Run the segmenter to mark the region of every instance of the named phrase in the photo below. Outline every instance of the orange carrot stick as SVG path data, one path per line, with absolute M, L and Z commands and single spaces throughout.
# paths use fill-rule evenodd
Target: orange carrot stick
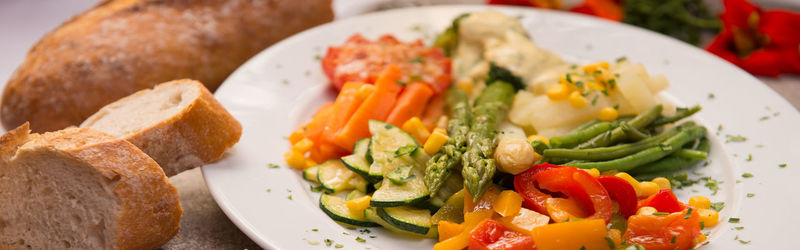
M 332 113 L 334 106 L 334 102 L 328 102 L 319 108 L 315 114 L 310 122 L 303 127 L 303 135 L 307 138 L 316 143 L 319 142 L 319 138 L 329 118 Z
M 402 126 L 403 123 L 412 117 L 417 116 L 421 116 L 430 98 L 433 94 L 433 90 L 424 83 L 413 83 L 406 87 L 400 95 L 395 106 L 387 118 L 385 122 L 398 126 Z
M 354 82 L 346 82 L 342 88 L 337 97 L 334 105 L 333 112 L 322 133 L 321 142 L 332 142 L 336 134 L 347 122 L 364 100 L 365 98 L 358 95 L 359 88 L 364 85 L 364 83 Z
M 434 97 L 430 102 L 425 110 L 424 114 L 421 118 L 422 122 L 428 129 L 432 131 L 440 117 L 444 114 L 444 92 Z
M 386 68 L 375 82 L 376 90 L 368 96 L 352 116 L 346 124 L 334 138 L 333 142 L 337 145 L 345 149 L 352 149 L 357 140 L 363 138 L 370 136 L 368 125 L 368 120 L 383 120 L 388 116 L 395 104 L 398 94 L 404 87 L 396 82 L 400 78 L 401 70 L 397 67 L 393 65 Z

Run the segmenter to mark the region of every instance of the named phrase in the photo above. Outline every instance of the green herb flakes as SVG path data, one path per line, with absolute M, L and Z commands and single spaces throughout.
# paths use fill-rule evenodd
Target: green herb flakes
M 312 232 L 317 232 L 320 230 L 316 229 L 311 229 Z
M 333 240 L 329 239 L 324 239 L 324 242 L 327 247 L 331 247 L 329 246 L 333 245 Z
M 779 164 L 778 167 L 783 168 L 787 167 L 787 164 L 783 163 L 784 164 Z
M 744 178 L 751 178 L 755 176 L 751 173 L 743 173 L 742 176 Z
M 334 247 L 338 249 L 345 247 L 341 244 L 335 244 Z
M 713 93 L 709 93 L 708 95 L 708 99 L 715 99 L 715 94 Z
M 669 215 L 669 213 L 663 212 L 654 212 L 653 215 Z
M 673 235 L 673 236 L 670 241 L 672 243 L 670 244 L 675 244 L 677 235 Z
M 740 218 L 732 217 L 730 218 L 729 218 L 728 222 L 731 223 L 738 223 L 740 222 Z
M 399 80 L 395 80 L 396 83 L 400 85 L 405 87 L 407 84 L 406 82 Z
M 724 143 L 735 142 L 743 142 L 747 141 L 747 138 L 743 136 L 739 135 L 734 135 L 726 134 L 725 136 L 726 138 L 726 142 Z
M 616 247 L 616 246 L 613 240 L 609 237 L 605 237 L 605 239 L 610 249 L 615 249 Z
M 761 121 L 765 121 L 769 119 L 771 117 L 769 116 L 764 116 L 759 119 Z
M 407 62 L 412 63 L 424 63 L 424 58 L 422 57 L 416 57 L 411 59 Z
M 315 246 L 320 244 L 320 242 L 316 241 L 309 240 L 305 238 L 302 239 L 307 242 L 310 245 Z
M 745 160 L 749 162 L 752 161 L 752 154 L 748 154 L 748 156 Z
M 360 237 L 358 237 L 355 239 L 357 242 L 364 243 L 366 242 L 366 240 Z
M 753 193 L 748 193 L 747 192 L 746 197 L 751 198 L 755 196 L 755 194 Z
M 737 226 L 739 227 L 734 227 L 735 230 L 742 230 L 745 228 L 742 226 Z
M 690 218 L 693 211 L 693 208 L 691 207 L 690 206 L 687 210 L 686 215 L 685 213 L 684 219 L 688 219 Z
M 272 169 L 280 168 L 280 166 L 276 164 L 271 163 L 270 162 L 267 166 Z
M 712 209 L 718 212 L 721 212 L 725 206 L 725 203 L 723 202 L 712 202 L 711 205 L 711 209 Z
M 704 221 L 700 221 L 700 228 L 701 230 L 705 228 L 705 224 Z

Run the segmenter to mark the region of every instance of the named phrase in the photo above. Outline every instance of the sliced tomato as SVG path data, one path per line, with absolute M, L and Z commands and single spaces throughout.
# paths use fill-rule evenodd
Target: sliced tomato
M 535 249 L 535 245 L 532 237 L 528 235 L 508 229 L 500 223 L 491 219 L 486 219 L 471 231 L 468 248 L 470 250 L 528 250 Z
M 630 244 L 640 244 L 648 250 L 692 249 L 694 241 L 700 234 L 699 219 L 699 215 L 696 209 L 687 209 L 665 215 L 634 215 L 628 218 L 628 225 L 624 235 L 625 241 Z
M 451 72 L 451 60 L 445 56 L 441 48 L 431 47 L 426 47 L 421 40 L 405 43 L 390 35 L 384 35 L 374 41 L 368 39 L 358 34 L 354 34 L 341 46 L 335 46 L 329 47 L 327 53 L 321 60 L 322 68 L 334 87 L 338 90 L 348 81 L 374 83 L 382 71 L 389 65 L 398 65 L 403 71 L 403 78 L 399 80 L 406 83 L 419 82 L 428 84 L 436 93 L 440 93 L 447 89 L 452 79 Z
M 515 190 L 523 196 L 523 206 L 527 208 L 535 211 L 541 214 L 548 214 L 546 201 L 553 196 L 544 193 L 537 187 L 537 183 L 533 176 L 540 172 L 556 168 L 560 168 L 561 166 L 545 163 L 536 165 L 521 173 L 515 176 L 514 183 Z
M 619 204 L 619 210 L 621 214 L 627 218 L 637 212 L 638 199 L 635 190 L 631 184 L 623 179 L 615 176 L 608 176 L 604 175 L 596 178 L 599 183 L 606 189 L 611 199 L 615 201 Z
M 639 207 L 649 206 L 655 208 L 659 212 L 663 212 L 672 213 L 684 210 L 687 206 L 685 204 L 681 203 L 670 189 L 662 189 L 657 193 L 643 200 L 639 201 Z

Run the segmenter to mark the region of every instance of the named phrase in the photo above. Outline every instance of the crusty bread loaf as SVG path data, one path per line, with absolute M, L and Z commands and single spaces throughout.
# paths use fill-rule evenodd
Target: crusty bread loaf
M 177 233 L 182 212 L 177 191 L 154 161 L 131 143 L 100 132 L 85 128 L 73 128 L 41 135 L 30 133 L 26 123 L 0 137 L 0 239 L 0 249 L 152 249 L 163 245 Z
M 163 169 L 168 177 L 192 168 L 198 167 L 218 159 L 239 140 L 242 128 L 238 121 L 228 113 L 206 88 L 198 81 L 184 79 L 172 81 L 158 85 L 152 89 L 146 89 L 107 105 L 83 122 L 80 126 L 95 129 L 126 140 L 137 146 L 154 159 Z
M 304 29 L 332 20 L 331 0 L 106 0 L 95 7 L 71 19 L 44 37 L 29 51 L 26 59 L 12 75 L 3 93 L 0 119 L 7 130 L 29 121 L 34 132 L 52 131 L 78 124 L 105 105 L 135 92 L 169 80 L 188 78 L 200 80 L 212 91 L 234 70 L 249 58 L 269 45 Z

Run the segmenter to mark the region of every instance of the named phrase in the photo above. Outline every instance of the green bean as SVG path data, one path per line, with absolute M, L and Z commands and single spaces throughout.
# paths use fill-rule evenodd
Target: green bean
M 601 134 L 613 129 L 617 127 L 619 123 L 613 122 L 599 122 L 588 127 L 584 129 L 571 132 L 565 135 L 557 137 L 553 137 L 549 140 L 551 147 L 556 148 L 570 148 Z
M 650 127 L 654 127 L 675 122 L 682 119 L 690 116 L 700 111 L 701 107 L 697 105 L 690 108 L 676 108 L 675 114 L 668 116 L 660 116 L 650 124 Z
M 692 166 L 703 160 L 702 158 L 692 158 L 682 157 L 679 155 L 675 154 L 654 162 L 632 169 L 628 173 L 632 175 L 663 172 L 675 171 L 687 167 Z M 703 138 L 700 142 L 695 150 L 702 152 L 707 154 L 710 150 L 710 145 L 707 139 Z
M 579 126 L 571 131 L 570 132 L 570 133 L 585 129 L 593 125 L 601 122 L 601 121 L 597 119 L 593 119 Z
M 651 136 L 649 135 L 644 133 L 635 128 L 634 128 L 627 123 L 622 123 L 621 122 L 620 127 L 623 131 L 628 139 L 635 141 L 639 141 L 647 138 Z
M 583 160 L 598 161 L 609 160 L 618 158 L 635 153 L 642 150 L 659 145 L 663 141 L 677 134 L 679 129 L 694 126 L 694 123 L 686 123 L 674 128 L 673 128 L 658 135 L 650 137 L 635 143 L 627 144 L 622 144 L 609 147 L 605 147 L 585 149 L 547 149 L 541 154 L 545 157 L 554 158 L 564 158 L 576 160 Z
M 633 154 L 620 158 L 612 160 L 599 162 L 589 162 L 572 164 L 571 166 L 587 169 L 595 168 L 601 171 L 615 170 L 622 171 L 626 171 L 658 160 L 673 153 L 681 148 L 685 144 L 704 136 L 706 129 L 701 126 L 696 126 L 684 129 L 677 134 L 669 138 L 657 146 L 648 148 Z
M 541 155 L 542 155 L 545 150 L 550 149 L 550 146 L 546 143 L 540 140 L 535 140 L 531 142 L 531 144 L 535 152 Z
M 650 181 L 655 178 L 659 177 L 663 177 L 671 180 L 684 181 L 688 179 L 688 172 L 684 171 L 661 171 L 659 172 L 646 173 L 638 174 L 631 174 L 633 178 L 639 181 Z
M 674 156 L 690 159 L 701 159 L 699 160 L 705 159 L 708 157 L 708 153 L 702 151 L 690 149 L 681 149 L 674 153 Z
M 599 147 L 604 147 L 615 143 L 625 138 L 626 133 L 619 127 L 612 130 L 594 137 L 590 140 L 583 143 L 577 147 L 580 149 Z M 646 127 L 660 115 L 663 107 L 659 104 L 647 111 L 638 115 L 627 123 L 632 127 L 638 129 L 642 129 Z

